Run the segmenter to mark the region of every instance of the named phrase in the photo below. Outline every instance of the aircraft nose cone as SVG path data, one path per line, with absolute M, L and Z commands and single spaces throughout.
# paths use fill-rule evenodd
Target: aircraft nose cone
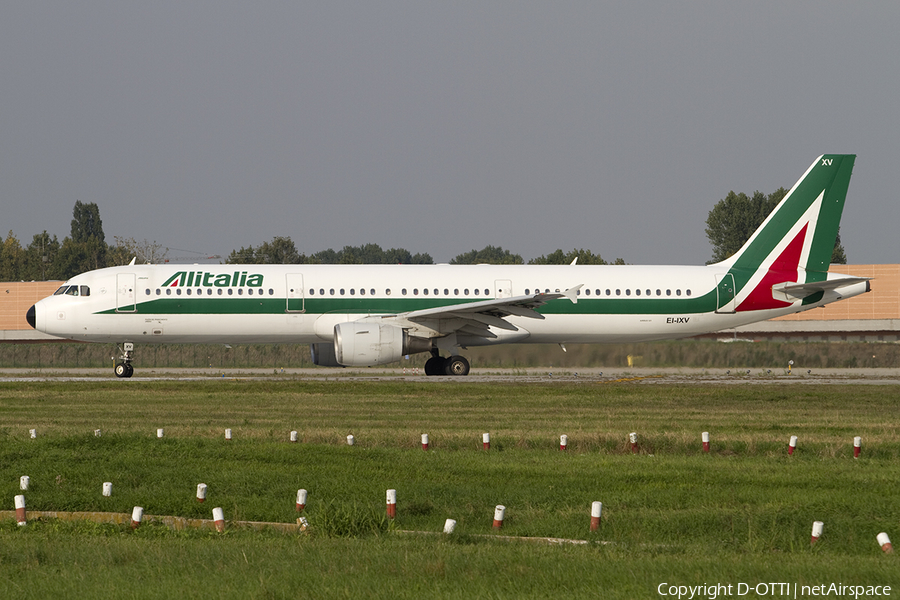
M 26 314 L 26 320 L 31 327 L 34 328 L 36 327 L 36 314 L 35 307 L 33 304 L 28 310 Z

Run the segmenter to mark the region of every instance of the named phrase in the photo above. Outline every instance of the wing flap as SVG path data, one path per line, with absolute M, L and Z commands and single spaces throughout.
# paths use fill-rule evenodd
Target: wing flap
M 534 319 L 545 319 L 536 309 L 550 301 L 564 297 L 575 303 L 581 284 L 559 293 L 538 293 L 507 298 L 498 298 L 487 300 L 412 311 L 387 317 L 388 319 L 425 327 L 432 331 L 431 335 L 444 336 L 457 332 L 489 339 L 498 337 L 488 328 L 492 328 L 514 332 L 519 331 L 518 327 L 506 320 L 510 316 Z

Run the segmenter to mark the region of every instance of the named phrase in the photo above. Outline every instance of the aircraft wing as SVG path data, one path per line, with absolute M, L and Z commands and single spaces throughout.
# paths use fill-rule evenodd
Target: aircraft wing
M 549 301 L 560 298 L 566 298 L 577 304 L 577 296 L 582 284 L 561 292 L 553 293 L 541 293 L 505 298 L 501 298 L 469 303 L 463 303 L 401 313 L 388 318 L 424 327 L 440 335 L 448 335 L 452 333 L 460 333 L 487 338 L 497 338 L 495 334 L 490 331 L 489 327 L 515 332 L 519 329 L 505 318 L 512 316 L 544 320 L 544 316 L 535 310 Z

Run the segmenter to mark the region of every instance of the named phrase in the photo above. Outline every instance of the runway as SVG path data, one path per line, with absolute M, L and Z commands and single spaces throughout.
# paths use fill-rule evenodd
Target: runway
M 820 385 L 825 384 L 900 385 L 900 368 L 802 369 L 737 369 L 661 368 L 614 368 L 562 369 L 532 368 L 524 369 L 474 368 L 467 377 L 428 377 L 419 369 L 378 367 L 337 369 L 315 368 L 280 369 L 266 368 L 205 369 L 189 368 L 137 368 L 133 378 L 117 379 L 109 368 L 0 369 L 0 383 L 62 381 L 97 382 L 118 382 L 124 385 L 138 385 L 142 382 L 166 381 L 257 380 L 263 381 L 284 380 L 346 381 L 361 380 L 397 380 L 430 383 L 470 384 L 503 382 L 544 384 L 563 383 L 651 385 Z

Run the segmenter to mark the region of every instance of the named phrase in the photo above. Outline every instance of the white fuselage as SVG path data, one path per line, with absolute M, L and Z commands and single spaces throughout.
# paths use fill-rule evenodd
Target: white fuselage
M 800 300 L 776 309 L 733 312 L 734 304 L 722 306 L 717 285 L 721 270 L 714 266 L 692 266 L 360 265 L 132 265 L 97 270 L 74 277 L 62 289 L 78 286 L 78 293 L 59 293 L 35 304 L 35 329 L 63 338 L 99 342 L 172 343 L 317 343 L 331 341 L 335 324 L 383 315 L 397 316 L 416 310 L 545 292 L 556 293 L 581 285 L 575 304 L 566 298 L 552 299 L 537 310 L 544 318 L 507 317 L 518 330 L 490 328 L 497 337 L 464 345 L 507 343 L 589 343 L 676 339 L 725 329 L 812 308 L 866 291 L 864 284 L 825 293 L 819 301 L 802 305 Z M 426 338 L 441 337 L 436 331 L 414 324 L 408 324 L 409 333 Z

